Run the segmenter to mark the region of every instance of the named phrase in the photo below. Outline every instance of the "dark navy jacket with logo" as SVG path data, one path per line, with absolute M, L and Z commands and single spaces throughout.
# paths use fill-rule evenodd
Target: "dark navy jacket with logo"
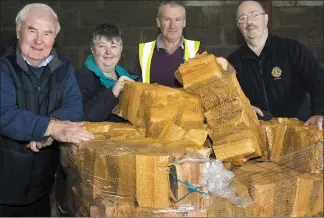
M 59 155 L 58 144 L 55 142 L 50 146 L 43 148 L 37 154 L 25 146 L 31 141 L 39 141 L 46 140 L 44 134 L 52 117 L 61 120 L 80 121 L 83 115 L 82 106 L 82 97 L 78 87 L 71 63 L 68 60 L 52 51 L 53 59 L 44 67 L 37 68 L 29 66 L 24 60 L 18 48 L 7 55 L 0 58 L 0 87 L 1 91 L 0 106 L 0 195 L 0 204 L 13 205 L 26 205 L 35 202 L 50 192 L 53 185 L 55 172 L 59 161 Z
M 245 43 L 240 49 L 229 55 L 228 60 L 236 70 L 238 79 L 243 91 L 253 105 L 265 111 L 269 111 L 275 117 L 284 117 L 297 118 L 304 121 L 308 119 L 311 115 L 324 115 L 324 70 L 316 58 L 302 44 L 295 40 L 276 36 L 270 34 L 259 57 L 254 54 Z

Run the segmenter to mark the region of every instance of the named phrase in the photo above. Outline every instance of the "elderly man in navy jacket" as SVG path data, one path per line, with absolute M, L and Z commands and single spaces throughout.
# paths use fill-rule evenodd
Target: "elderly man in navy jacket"
M 18 14 L 16 18 L 16 25 L 18 42 L 16 48 L 0 59 L 1 93 L 0 108 L 0 216 L 50 216 L 49 193 L 53 185 L 55 172 L 59 161 L 58 141 L 77 143 L 93 139 L 93 135 L 85 130 L 82 123 L 76 123 L 71 121 L 80 121 L 82 117 L 82 99 L 71 64 L 68 60 L 55 52 L 53 45 L 60 28 L 56 13 L 46 4 L 27 4 Z
M 284 117 L 297 118 L 303 121 L 306 121 L 306 125 L 313 124 L 317 124 L 318 128 L 322 130 L 324 110 L 324 70 L 314 56 L 302 44 L 295 40 L 276 36 L 268 33 L 268 15 L 260 3 L 256 1 L 243 1 L 239 6 L 237 10 L 237 24 L 246 42 L 240 49 L 233 53 L 228 58 L 229 62 L 233 65 L 237 73 L 237 77 L 244 92 L 249 99 L 255 110 L 261 117 L 265 115 L 262 113 L 266 111 L 277 117 Z

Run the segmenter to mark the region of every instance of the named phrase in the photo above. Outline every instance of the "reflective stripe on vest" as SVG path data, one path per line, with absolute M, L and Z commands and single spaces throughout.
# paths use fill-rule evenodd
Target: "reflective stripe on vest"
M 184 55 L 184 60 L 186 61 L 190 58 L 194 58 L 196 55 L 199 49 L 200 43 L 199 41 L 196 41 L 184 39 L 185 50 Z
M 139 58 L 142 71 L 142 77 L 143 83 L 150 83 L 150 73 L 151 61 L 153 54 L 153 52 L 155 47 L 156 41 L 152 41 L 152 42 L 145 43 L 141 43 L 139 46 L 139 54 L 140 58 Z
M 155 41 L 144 43 L 140 43 L 139 46 L 139 59 L 142 72 L 142 77 L 143 83 L 150 83 L 150 74 L 151 62 L 156 42 L 156 39 Z M 196 41 L 184 39 L 184 60 L 186 61 L 190 58 L 194 58 L 196 55 L 199 49 L 200 43 L 199 41 Z

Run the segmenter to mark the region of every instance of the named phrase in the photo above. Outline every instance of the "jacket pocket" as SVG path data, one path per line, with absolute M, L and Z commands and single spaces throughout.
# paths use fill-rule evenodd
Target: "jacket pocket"
M 31 187 L 34 192 L 35 195 L 40 196 L 50 191 L 53 185 L 54 181 L 54 176 L 57 169 L 58 163 L 59 161 L 57 144 L 56 146 L 55 141 L 51 146 L 42 149 L 36 156 L 35 161 L 35 165 L 33 169 L 32 179 L 31 184 L 32 182 L 32 187 Z

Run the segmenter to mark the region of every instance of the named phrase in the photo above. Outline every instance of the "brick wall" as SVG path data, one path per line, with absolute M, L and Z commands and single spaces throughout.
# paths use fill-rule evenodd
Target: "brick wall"
M 313 51 L 313 53 L 319 60 L 323 66 L 324 60 L 323 51 L 324 49 L 323 44 L 323 1 L 313 1 L 314 5 L 310 5 L 312 1 L 282 1 L 286 6 L 281 6 L 278 2 L 273 8 L 272 32 L 276 34 L 293 38 L 300 40 L 304 45 Z M 287 4 L 290 2 L 292 4 Z M 322 5 L 319 5 L 320 2 Z
M 89 53 L 88 42 L 88 34 L 97 24 L 105 22 L 114 24 L 121 28 L 123 32 L 124 49 L 121 62 L 128 69 L 132 69 L 137 56 L 137 43 L 156 39 L 158 32 L 156 26 L 155 19 L 159 2 L 158 0 L 120 1 L 94 0 L 90 1 L 46 0 L 41 2 L 51 5 L 58 13 L 62 29 L 56 41 L 57 48 L 70 58 L 73 64 L 76 68 L 82 65 L 85 58 Z M 243 41 L 237 29 L 235 22 L 235 14 L 238 1 L 222 0 L 224 1 L 185 1 L 187 12 L 187 26 L 184 33 L 187 38 L 192 39 L 201 40 L 209 52 L 211 52 L 218 56 L 226 56 L 232 51 L 236 49 Z M 323 1 L 273 1 L 273 24 L 272 29 L 274 33 L 298 39 L 314 52 L 317 58 L 323 63 Z M 0 38 L 2 42 L 7 43 L 10 39 L 15 38 L 15 27 L 14 20 L 17 13 L 26 3 L 35 2 L 26 0 L 19 1 L 15 0 L 2 0 L 0 3 L 0 19 L 1 25 Z

